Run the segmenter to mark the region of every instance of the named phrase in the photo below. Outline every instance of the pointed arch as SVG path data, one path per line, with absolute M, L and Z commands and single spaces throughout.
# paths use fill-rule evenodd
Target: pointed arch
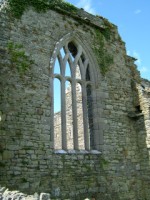
M 90 150 L 94 146 L 93 142 L 94 140 L 90 138 L 93 133 L 90 129 L 94 127 L 89 124 L 89 115 L 91 118 L 91 114 L 87 113 L 93 108 L 90 104 L 90 110 L 88 106 L 89 102 L 89 90 L 87 90 L 87 84 L 91 86 L 90 89 L 90 97 L 93 94 L 91 90 L 96 87 L 99 74 L 97 71 L 97 68 L 92 51 L 80 40 L 76 32 L 74 32 L 66 35 L 58 42 L 56 44 L 52 57 L 50 61 L 50 79 L 52 95 L 52 105 L 54 105 L 53 91 L 57 89 L 54 88 L 53 79 L 57 77 L 61 80 L 61 114 L 60 112 L 61 120 L 61 133 L 62 143 L 61 141 L 62 146 L 60 148 L 67 150 L 69 145 L 68 137 L 67 133 L 68 127 L 67 115 L 69 114 L 67 106 L 70 105 L 72 120 L 71 130 L 73 134 L 73 149 L 78 150 L 83 148 L 86 150 Z M 54 119 L 55 117 L 54 108 L 52 108 L 52 119 L 53 117 L 52 124 L 52 140 L 55 144 L 58 141 L 54 141 L 55 135 Z M 54 66 L 58 59 L 59 61 L 61 74 L 55 73 Z M 66 95 L 66 91 L 70 91 L 69 96 L 70 94 L 71 103 L 66 103 L 66 99 L 68 95 L 68 92 Z M 83 119 L 83 132 L 79 131 L 79 119 L 81 124 Z M 71 89 L 65 87 L 68 80 L 71 84 Z M 68 65 L 70 72 L 67 72 Z M 77 117 L 81 116 L 82 120 Z M 82 142 L 80 141 L 82 137 Z M 82 113 L 78 113 L 82 111 Z

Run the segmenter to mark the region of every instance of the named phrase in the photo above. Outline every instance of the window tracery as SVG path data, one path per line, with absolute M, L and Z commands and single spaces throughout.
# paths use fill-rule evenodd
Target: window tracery
M 93 127 L 92 122 L 93 124 L 92 96 L 92 83 L 90 75 L 90 65 L 89 60 L 86 56 L 84 50 L 80 44 L 77 44 L 72 41 L 68 41 L 58 52 L 56 57 L 53 72 L 53 89 L 54 93 L 59 93 L 60 103 L 60 109 L 58 113 L 54 107 L 54 119 L 53 123 L 54 129 L 54 149 L 61 149 L 68 150 L 66 149 L 81 150 L 89 150 L 94 148 L 93 141 Z M 60 91 L 57 91 L 58 89 L 57 85 L 54 84 L 56 79 L 60 81 Z M 55 98 L 54 101 L 55 104 Z

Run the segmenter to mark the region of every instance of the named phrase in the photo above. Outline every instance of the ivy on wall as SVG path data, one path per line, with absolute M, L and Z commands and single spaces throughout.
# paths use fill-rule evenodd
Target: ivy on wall
M 15 44 L 14 42 L 10 41 L 9 43 L 8 41 L 7 48 L 8 52 L 10 56 L 10 60 L 13 67 L 17 69 L 20 75 L 22 75 L 27 71 L 30 66 L 30 65 L 34 63 L 33 60 L 30 59 L 29 56 L 28 57 L 23 49 L 23 45 L 21 44 Z
M 31 6 L 38 12 L 44 12 L 49 9 L 53 9 L 60 8 L 70 12 L 76 12 L 77 10 L 77 8 L 71 4 L 66 2 L 63 0 L 7 0 L 8 4 L 8 5 L 7 9 L 11 12 L 14 17 L 19 18 L 20 18 L 25 10 L 30 6 Z
M 103 76 L 104 75 L 105 75 L 108 71 L 110 67 L 114 62 L 113 57 L 108 51 L 105 47 L 105 40 L 109 40 L 110 38 L 110 30 L 108 29 L 101 30 L 97 29 L 95 31 L 96 38 L 95 36 L 94 44 L 95 42 L 94 50 L 97 56 L 99 67 L 100 65 L 100 70 Z
M 72 4 L 68 3 L 63 0 L 13 0 L 7 0 L 8 4 L 7 8 L 11 13 L 14 17 L 19 18 L 21 17 L 23 13 L 27 8 L 31 6 L 32 7 L 38 12 L 44 12 L 50 9 L 58 9 L 58 8 L 69 12 L 76 13 L 78 9 L 74 6 Z M 110 39 L 111 31 L 111 25 L 106 19 L 104 24 L 108 27 L 107 28 L 100 30 L 97 27 L 95 33 L 96 33 L 95 44 L 95 49 L 94 47 L 95 53 L 96 53 L 98 58 L 98 62 L 100 66 L 100 68 L 101 72 L 104 76 L 108 70 L 111 64 L 113 64 L 113 56 L 109 54 L 106 48 L 105 49 L 104 41 Z M 8 46 L 8 48 L 11 54 L 11 58 L 13 62 L 13 63 L 20 59 L 24 60 L 26 62 L 21 62 L 18 68 L 19 71 L 26 71 L 27 67 L 27 58 L 25 54 L 21 51 L 17 52 L 16 49 L 18 49 L 19 51 L 20 46 L 14 45 L 11 42 Z

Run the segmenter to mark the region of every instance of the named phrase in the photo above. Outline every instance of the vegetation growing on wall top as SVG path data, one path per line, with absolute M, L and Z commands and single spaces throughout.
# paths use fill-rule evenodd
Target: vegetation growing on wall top
M 108 71 L 110 67 L 111 63 L 112 65 L 114 61 L 113 59 L 113 56 L 111 55 L 110 54 L 107 49 L 106 49 L 104 44 L 105 40 L 106 39 L 110 39 L 110 30 L 106 29 L 106 30 L 101 31 L 97 29 L 96 28 L 95 35 L 96 33 L 95 41 L 95 45 L 94 49 L 97 56 L 99 67 L 100 65 L 100 68 L 102 75 L 105 75 Z
M 55 9 L 56 7 L 59 8 L 63 9 L 67 11 L 76 12 L 77 10 L 77 8 L 71 4 L 66 2 L 63 0 L 7 0 L 8 2 L 8 10 L 10 10 L 13 16 L 17 18 L 20 18 L 25 10 L 30 6 L 31 6 L 38 12 L 44 12 L 49 9 Z
M 29 59 L 29 56 L 26 55 L 24 50 L 23 49 L 23 45 L 21 44 L 15 44 L 14 42 L 10 41 L 7 46 L 8 52 L 10 55 L 10 60 L 13 67 L 17 69 L 21 76 L 22 75 L 27 71 L 27 70 L 32 63 L 33 65 L 33 60 Z

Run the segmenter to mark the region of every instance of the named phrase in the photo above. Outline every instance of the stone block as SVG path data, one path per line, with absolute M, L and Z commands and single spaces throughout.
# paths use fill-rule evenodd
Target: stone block
M 3 160 L 8 160 L 12 158 L 13 158 L 13 153 L 14 152 L 10 151 L 5 150 L 2 155 Z

